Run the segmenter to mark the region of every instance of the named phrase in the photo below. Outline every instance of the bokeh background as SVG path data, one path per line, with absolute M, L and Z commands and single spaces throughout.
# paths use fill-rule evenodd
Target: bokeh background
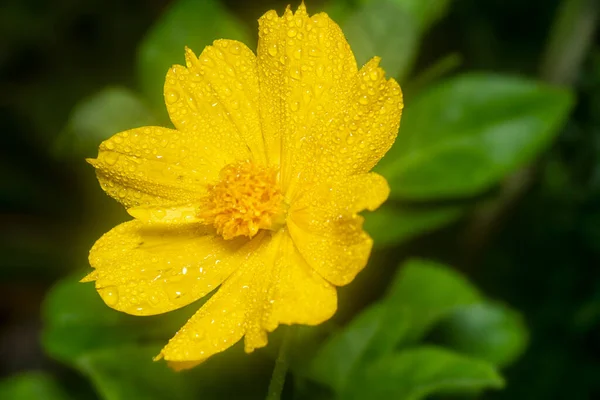
M 490 399 L 599 399 L 600 393 L 600 38 L 597 30 L 600 2 L 593 0 L 370 0 L 306 1 L 310 14 L 326 9 L 342 26 L 361 63 L 374 54 L 383 56 L 386 71 L 402 82 L 406 106 L 401 138 L 382 167 L 392 183 L 393 201 L 366 223 L 377 244 L 370 267 L 340 293 L 340 312 L 320 336 L 329 337 L 328 328 L 339 334 L 360 312 L 381 299 L 398 264 L 415 257 L 436 260 L 467 279 L 498 306 L 448 317 L 418 342 L 442 344 L 495 363 L 507 382 L 502 390 L 481 391 L 503 385 L 491 383 L 460 390 L 450 386 L 450 396 Z M 220 37 L 242 39 L 255 48 L 258 17 L 271 8 L 283 12 L 287 1 L 169 0 L 4 0 L 0 6 L 0 377 L 0 399 L 182 398 L 191 377 L 214 381 L 213 387 L 192 390 L 224 397 L 233 375 L 249 387 L 242 398 L 265 393 L 278 341 L 275 333 L 272 347 L 240 360 L 223 358 L 190 375 L 180 374 L 174 384 L 163 370 L 134 375 L 149 361 L 134 349 L 88 355 L 87 350 L 127 342 L 139 347 L 168 338 L 192 310 L 185 310 L 161 331 L 153 318 L 141 322 L 105 311 L 92 286 L 73 283 L 86 273 L 88 249 L 99 236 L 128 217 L 118 204 L 103 194 L 85 157 L 94 157 L 99 142 L 120 130 L 153 123 L 167 123 L 161 104 L 162 77 L 170 64 L 183 63 L 182 40 L 199 54 L 203 46 Z M 460 152 L 444 156 L 427 152 L 431 164 L 403 176 L 403 160 L 439 139 L 473 132 L 476 163 Z M 284 394 L 288 398 L 324 398 L 332 392 L 309 379 L 288 379 Z M 155 378 L 162 389 L 149 394 L 135 391 Z M 436 293 L 437 283 L 432 278 L 414 291 Z M 461 123 L 446 122 L 452 112 L 462 115 Z M 505 158 L 497 169 L 488 161 Z M 430 395 L 449 396 L 443 389 Z M 310 339 L 304 345 L 318 349 Z M 125 390 L 118 381 L 130 381 Z

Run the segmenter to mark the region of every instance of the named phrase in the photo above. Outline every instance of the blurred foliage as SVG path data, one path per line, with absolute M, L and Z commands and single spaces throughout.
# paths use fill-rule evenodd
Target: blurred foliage
M 350 286 L 340 289 L 340 310 L 332 320 L 317 327 L 299 327 L 293 332 L 290 370 L 283 397 L 296 399 L 431 398 L 542 399 L 600 399 L 600 191 L 600 40 L 594 33 L 600 9 L 596 0 L 513 0 L 481 2 L 474 0 L 318 0 L 306 2 L 310 13 L 325 10 L 341 25 L 360 64 L 378 54 L 388 75 L 399 79 L 404 89 L 406 104 L 399 139 L 377 168 L 391 182 L 392 200 L 366 217 L 365 228 L 374 237 L 376 250 L 367 268 Z M 286 3 L 264 0 L 239 4 L 230 0 L 59 1 L 52 5 L 31 0 L 0 5 L 0 62 L 3 130 L 0 163 L 2 218 L 0 279 L 3 328 L 0 332 L 0 349 L 8 349 L 1 365 L 0 399 L 119 399 L 264 398 L 282 333 L 280 329 L 270 336 L 270 346 L 247 356 L 238 345 L 191 370 L 178 373 L 150 360 L 202 302 L 165 315 L 140 318 L 119 313 L 106 307 L 91 285 L 78 283 L 89 247 L 97 237 L 128 216 L 101 191 L 83 158 L 94 156 L 99 143 L 118 131 L 149 124 L 169 124 L 162 98 L 162 82 L 169 65 L 182 63 L 185 44 L 198 54 L 216 38 L 238 39 L 255 49 L 257 17 L 272 7 L 281 12 Z

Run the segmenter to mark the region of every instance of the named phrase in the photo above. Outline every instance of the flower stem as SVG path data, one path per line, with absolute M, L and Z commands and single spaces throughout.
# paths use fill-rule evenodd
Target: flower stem
M 266 400 L 280 400 L 283 389 L 289 365 L 289 350 L 292 340 L 294 328 L 293 325 L 285 328 L 287 328 L 283 338 L 275 364 L 270 383 Z

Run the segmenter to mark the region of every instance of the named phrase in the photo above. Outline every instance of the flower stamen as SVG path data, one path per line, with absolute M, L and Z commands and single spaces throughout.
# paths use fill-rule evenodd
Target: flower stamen
M 220 180 L 215 184 L 208 187 L 208 195 L 203 205 L 203 210 L 199 216 L 208 224 L 212 224 L 223 238 L 228 240 L 238 236 L 246 236 L 251 238 L 257 234 L 260 229 L 278 230 L 283 225 L 285 218 L 285 208 L 284 198 L 279 188 L 277 170 L 252 163 L 248 161 L 244 161 L 227 165 L 220 171 Z

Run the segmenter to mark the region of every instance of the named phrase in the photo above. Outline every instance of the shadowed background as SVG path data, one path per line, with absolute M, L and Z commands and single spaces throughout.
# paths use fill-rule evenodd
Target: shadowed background
M 340 310 L 334 321 L 337 327 L 346 325 L 358 312 L 379 299 L 400 262 L 415 256 L 432 259 L 453 266 L 489 297 L 514 309 L 528 331 L 516 339 L 515 359 L 500 366 L 508 384 L 503 390 L 459 395 L 487 399 L 600 399 L 600 98 L 600 38 L 595 30 L 600 6 L 594 1 L 522 0 L 339 1 L 306 1 L 309 14 L 325 10 L 342 26 L 361 64 L 363 55 L 383 55 L 385 71 L 401 80 L 409 116 L 411 101 L 458 76 L 470 78 L 475 71 L 517 77 L 562 88 L 571 98 L 556 106 L 525 99 L 533 89 L 511 92 L 504 104 L 507 121 L 530 105 L 534 117 L 547 122 L 548 132 L 531 147 L 506 146 L 522 156 L 508 157 L 507 166 L 484 176 L 465 174 L 461 184 L 450 185 L 461 173 L 447 178 L 436 171 L 454 166 L 451 161 L 421 175 L 400 175 L 402 152 L 398 149 L 380 168 L 397 191 L 384 213 L 367 220 L 367 228 L 379 244 L 369 268 L 340 293 Z M 126 372 L 138 363 L 100 375 L 81 357 L 71 365 L 54 346 L 50 332 L 41 343 L 42 331 L 49 325 L 78 316 L 59 314 L 64 304 L 98 300 L 90 285 L 55 295 L 53 303 L 45 299 L 52 285 L 66 276 L 84 276 L 89 248 L 100 235 L 128 217 L 123 208 L 103 194 L 85 157 L 94 157 L 101 140 L 122 129 L 165 121 L 161 92 L 165 61 L 151 58 L 158 42 L 174 30 L 173 10 L 190 1 L 101 1 L 97 0 L 5 1 L 0 7 L 0 275 L 0 375 L 6 379 L 0 386 L 12 398 L 91 399 L 147 398 L 111 388 L 110 377 L 129 379 Z M 239 38 L 255 49 L 257 20 L 268 8 L 282 12 L 287 2 L 262 0 L 250 2 L 196 0 L 203 13 L 179 12 L 180 26 L 194 28 L 192 48 L 199 54 L 203 46 L 218 38 Z M 223 360 L 211 367 L 205 378 L 228 386 L 227 375 L 242 374 L 251 394 L 265 392 L 275 348 L 251 356 L 253 365 Z M 492 337 L 503 329 L 492 324 L 481 330 L 455 327 L 449 335 L 434 329 L 421 340 L 427 343 L 444 343 L 469 350 L 471 335 Z M 175 330 L 137 337 L 126 321 L 115 319 L 98 336 L 135 337 L 144 345 Z M 311 384 L 289 380 L 284 394 L 290 398 L 314 398 Z M 431 128 L 421 121 L 438 117 L 422 104 L 420 116 L 406 122 L 408 134 Z M 168 47 L 162 56 L 168 64 L 183 63 L 183 47 Z M 480 118 L 473 129 L 487 126 L 485 109 L 464 120 Z M 83 334 L 69 327 L 65 342 L 82 340 Z M 431 4 L 429 11 L 410 13 L 410 4 Z M 504 80 L 499 79 L 489 97 L 503 92 Z M 486 351 L 504 353 L 491 340 Z M 421 185 L 421 181 L 440 179 L 438 186 Z M 143 332 L 159 331 L 150 321 Z M 167 389 L 155 398 L 168 398 L 172 393 Z M 225 395 L 220 388 L 211 388 L 216 397 Z M 452 95 L 443 105 L 455 107 Z M 183 312 L 172 326 L 186 320 Z M 138 355 L 119 354 L 131 361 Z M 456 93 L 467 90 L 457 82 Z

